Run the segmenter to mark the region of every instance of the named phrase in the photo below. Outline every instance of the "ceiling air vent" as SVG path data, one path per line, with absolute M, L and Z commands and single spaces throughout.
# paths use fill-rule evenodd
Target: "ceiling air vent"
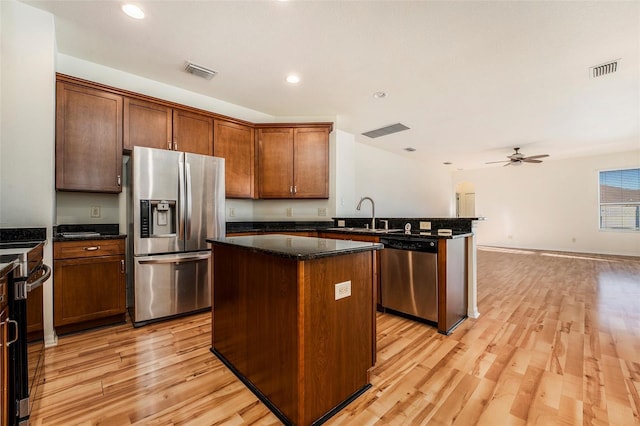
M 192 74 L 205 79 L 210 80 L 218 73 L 215 71 L 199 65 L 194 64 L 188 61 L 185 67 L 185 71 Z
M 617 71 L 620 59 L 616 59 L 618 60 L 613 61 L 603 64 L 591 67 L 590 70 L 590 74 L 591 78 L 596 78 L 605 75 L 613 73 Z
M 377 129 L 362 133 L 362 135 L 372 138 L 376 138 L 409 129 L 410 128 L 400 123 L 395 124 L 391 125 Z

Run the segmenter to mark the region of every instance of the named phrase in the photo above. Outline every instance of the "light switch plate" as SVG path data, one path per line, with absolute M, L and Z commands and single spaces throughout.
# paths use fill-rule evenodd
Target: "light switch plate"
M 420 226 L 420 230 L 431 230 L 431 222 L 429 221 L 420 221 L 419 226 Z
M 345 225 L 345 220 L 340 220 L 336 221 L 338 222 L 338 227 L 344 227 Z
M 335 285 L 335 300 L 337 300 L 351 296 L 351 281 L 344 281 L 346 282 L 342 282 Z
M 90 217 L 95 218 L 100 218 L 101 216 L 101 207 L 99 206 L 91 206 Z

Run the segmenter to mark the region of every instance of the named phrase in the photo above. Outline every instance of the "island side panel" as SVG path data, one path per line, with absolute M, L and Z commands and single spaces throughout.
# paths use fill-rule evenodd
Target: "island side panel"
M 213 345 L 215 350 L 225 358 L 287 417 L 294 420 L 298 417 L 298 384 L 297 283 L 297 261 L 229 246 L 216 245 L 214 249 L 213 292 Z
M 303 423 L 308 424 L 317 419 L 369 383 L 369 370 L 373 363 L 372 354 L 373 328 L 371 319 L 375 312 L 373 272 L 375 252 L 371 251 L 304 261 L 303 307 L 304 311 L 304 419 Z M 335 284 L 351 281 L 351 296 L 335 300 Z

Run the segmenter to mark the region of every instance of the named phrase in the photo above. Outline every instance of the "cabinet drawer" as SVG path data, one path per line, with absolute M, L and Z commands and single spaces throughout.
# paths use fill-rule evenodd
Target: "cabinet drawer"
M 91 240 L 56 242 L 54 244 L 54 259 L 65 259 L 114 255 L 125 254 L 125 239 L 102 239 L 100 240 Z

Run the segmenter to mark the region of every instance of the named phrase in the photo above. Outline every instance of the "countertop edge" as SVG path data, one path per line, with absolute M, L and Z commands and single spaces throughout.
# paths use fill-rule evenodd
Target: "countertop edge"
M 119 234 L 115 235 L 101 235 L 97 236 L 77 237 L 65 237 L 58 235 L 54 236 L 52 240 L 54 242 L 69 242 L 78 241 L 99 240 L 122 239 L 126 239 L 128 235 L 124 234 Z
M 262 253 L 284 258 L 301 261 L 322 258 L 332 257 L 350 254 L 369 251 L 381 250 L 385 247 L 380 243 L 356 242 L 362 245 L 359 247 L 350 247 L 345 249 L 314 253 L 286 253 L 281 251 L 258 247 L 254 247 L 242 245 L 221 239 L 207 238 L 207 243 L 214 245 L 215 244 L 238 248 L 244 250 L 256 253 Z M 323 238 L 309 237 L 296 237 L 299 238 L 307 238 L 321 240 Z M 291 236 L 283 235 L 283 237 L 291 238 Z M 231 238 L 242 238 L 240 237 L 228 237 Z

